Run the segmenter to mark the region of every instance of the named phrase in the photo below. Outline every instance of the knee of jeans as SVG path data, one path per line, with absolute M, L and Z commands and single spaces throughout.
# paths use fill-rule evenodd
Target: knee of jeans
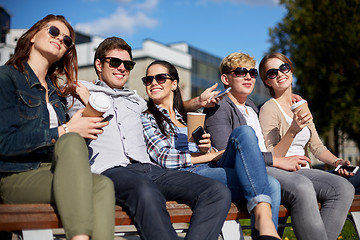
M 56 144 L 56 146 L 63 147 L 61 146 L 66 145 L 66 147 L 77 146 L 78 143 L 83 143 L 85 144 L 84 138 L 82 137 L 77 133 L 72 132 L 63 135 L 59 138 Z
M 255 135 L 255 132 L 252 127 L 251 127 L 247 125 L 242 125 L 234 129 L 232 133 L 231 132 L 231 137 L 237 137 L 245 135 L 247 136 L 250 135 Z
M 336 194 L 336 195 L 340 196 L 345 199 L 352 199 L 355 193 L 355 190 L 353 185 L 346 179 L 342 177 L 339 177 L 336 182 L 337 183 L 333 185 L 334 189 L 334 191 Z
M 212 196 L 220 201 L 224 202 L 222 203 L 228 203 L 230 206 L 231 200 L 231 193 L 228 187 L 221 183 L 215 180 L 214 179 L 214 183 L 211 185 L 210 186 L 208 190 L 210 190 L 211 194 L 209 195 Z
M 307 178 L 306 177 L 302 177 L 298 179 L 296 180 L 298 181 L 294 181 L 292 185 L 290 190 L 290 194 L 299 201 L 307 201 L 307 199 L 312 198 L 316 199 L 316 193 L 313 186 L 312 182 Z

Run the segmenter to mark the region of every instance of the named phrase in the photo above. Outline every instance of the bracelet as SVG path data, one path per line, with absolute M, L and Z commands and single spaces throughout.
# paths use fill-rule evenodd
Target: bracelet
M 337 158 L 334 162 L 335 167 L 337 162 L 337 161 L 344 160 L 341 158 Z
M 65 133 L 69 133 L 69 130 L 66 124 L 65 124 L 60 125 L 64 128 L 65 132 Z

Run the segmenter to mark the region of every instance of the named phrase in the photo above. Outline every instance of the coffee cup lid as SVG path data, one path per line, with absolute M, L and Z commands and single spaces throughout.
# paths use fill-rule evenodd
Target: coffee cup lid
M 198 112 L 187 112 L 188 115 L 206 115 L 206 114 Z
M 304 99 L 301 100 L 292 105 L 291 108 L 292 112 L 294 110 L 301 105 L 307 101 Z
M 100 92 L 98 93 L 94 93 L 90 95 L 89 102 L 94 109 L 100 112 L 105 112 L 110 109 L 110 102 L 108 96 L 105 94 Z

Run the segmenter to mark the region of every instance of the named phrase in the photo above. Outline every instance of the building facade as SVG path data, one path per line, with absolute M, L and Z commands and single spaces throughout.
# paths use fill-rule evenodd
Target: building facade
M 141 79 L 145 74 L 147 66 L 154 60 L 165 60 L 175 65 L 179 73 L 180 79 L 179 83 L 182 94 L 184 100 L 186 100 L 199 95 L 202 91 L 216 83 L 219 83 L 218 90 L 222 90 L 224 88 L 220 80 L 219 66 L 222 59 L 218 57 L 191 46 L 187 42 L 182 42 L 171 44 L 163 44 L 150 39 L 145 39 L 142 44 L 142 47 L 138 49 L 133 49 L 133 58 L 136 64 L 126 85 L 129 89 L 136 90 L 139 95 L 146 99 L 147 98 L 145 88 L 142 83 Z M 79 69 L 78 78 L 82 80 L 93 81 L 98 79 L 93 66 L 94 56 L 97 46 L 105 39 L 97 36 L 91 36 L 77 32 L 75 45 L 77 50 Z M 0 38 L 0 65 L 4 65 L 13 53 L 18 39 L 27 29 L 12 29 L 9 27 L 10 21 L 10 16 L 0 5 L 0 21 L 1 25 Z M 341 157 L 351 160 L 353 164 L 359 162 L 359 150 L 352 141 L 342 141 Z M 250 97 L 258 106 L 270 98 L 268 93 L 258 76 L 254 90 Z

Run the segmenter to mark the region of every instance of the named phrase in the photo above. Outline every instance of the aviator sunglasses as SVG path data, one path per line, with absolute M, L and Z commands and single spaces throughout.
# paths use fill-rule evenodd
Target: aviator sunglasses
M 106 58 L 102 58 L 101 61 L 108 59 L 109 59 L 109 65 L 114 68 L 118 68 L 123 62 L 125 69 L 129 70 L 129 71 L 133 69 L 135 64 L 137 64 L 133 61 L 129 60 L 123 60 L 118 58 L 112 57 L 104 57 Z
M 156 80 L 158 84 L 162 84 L 166 82 L 167 79 L 172 79 L 170 80 L 174 79 L 168 74 L 162 73 L 164 74 L 158 74 L 154 76 L 146 76 L 142 78 L 142 81 L 145 86 L 149 86 L 153 81 L 154 78 Z
M 257 69 L 253 68 L 252 68 L 249 70 L 245 68 L 241 67 L 240 67 L 236 68 L 236 69 L 226 73 L 224 74 L 228 74 L 232 72 L 234 73 L 236 77 L 244 77 L 249 73 L 251 78 L 256 78 L 258 76 L 258 72 Z
M 278 71 L 282 72 L 283 74 L 287 74 L 291 69 L 290 65 L 288 63 L 284 63 L 280 65 L 278 69 L 269 69 L 266 73 L 266 77 L 269 79 L 275 79 L 278 75 Z
M 70 48 L 73 44 L 73 40 L 68 36 L 64 34 L 61 34 L 60 30 L 55 26 L 48 26 L 48 32 L 51 36 L 55 38 L 59 36 L 60 35 L 64 36 L 63 37 L 62 41 L 67 48 Z

